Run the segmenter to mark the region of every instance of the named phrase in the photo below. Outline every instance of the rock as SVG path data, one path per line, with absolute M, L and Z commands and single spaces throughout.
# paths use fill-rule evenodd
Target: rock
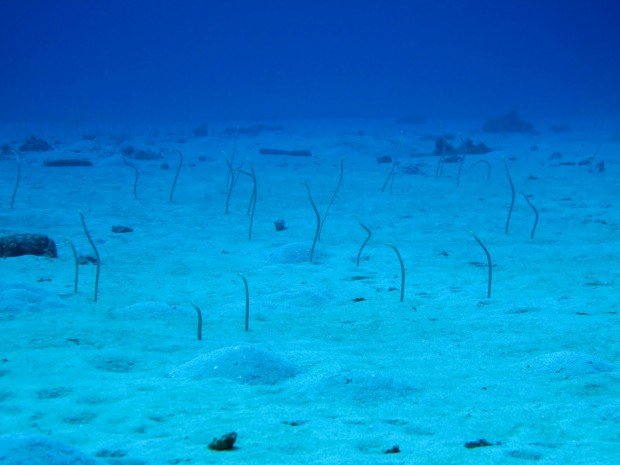
M 52 258 L 57 258 L 57 249 L 54 241 L 45 235 L 39 234 L 16 234 L 12 235 L 0 237 L 0 257 L 4 258 L 9 257 L 14 257 L 26 255 L 45 256 Z
M 279 219 L 274 222 L 275 230 L 278 231 L 283 231 L 287 229 L 287 227 L 285 223 L 285 220 L 281 219 Z
M 43 162 L 43 166 L 48 167 L 66 167 L 87 166 L 93 166 L 93 164 L 90 160 L 80 159 L 56 159 L 54 160 L 46 160 Z
M 32 136 L 22 144 L 19 149 L 20 152 L 38 152 L 49 151 L 53 150 L 53 147 L 43 139 L 40 139 L 34 136 Z
M 474 144 L 472 140 L 468 138 L 461 143 L 458 147 L 455 147 L 443 139 L 441 138 L 435 141 L 435 149 L 433 154 L 436 155 L 479 154 L 485 154 L 490 152 L 493 150 L 483 143 Z M 461 161 L 459 156 L 457 161 Z
M 133 232 L 133 229 L 131 227 L 120 225 L 113 225 L 111 230 L 112 230 L 113 233 L 128 233 Z
M 307 150 L 296 150 L 280 149 L 264 148 L 260 148 L 258 153 L 265 155 L 287 156 L 300 157 L 307 157 L 311 156 L 311 151 Z
M 484 154 L 488 153 L 492 151 L 492 149 L 483 143 L 474 144 L 471 139 L 467 138 L 457 149 L 459 153 L 468 154 Z
M 465 448 L 471 449 L 475 448 L 482 447 L 492 446 L 493 444 L 483 438 L 473 441 L 469 441 L 464 444 Z
M 97 264 L 97 258 L 91 255 L 79 255 L 78 260 L 78 264 L 80 265 Z
M 237 438 L 237 432 L 231 432 L 224 435 L 219 438 L 214 438 L 208 447 L 212 450 L 219 451 L 231 450 L 234 448 L 234 444 Z
M 298 420 L 292 419 L 294 420 L 286 420 L 282 421 L 283 424 L 288 425 L 293 427 L 297 427 L 305 424 L 309 421 L 307 420 Z

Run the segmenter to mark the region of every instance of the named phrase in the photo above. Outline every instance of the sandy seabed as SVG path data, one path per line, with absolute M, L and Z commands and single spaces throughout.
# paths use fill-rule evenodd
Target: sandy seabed
M 193 137 L 190 126 L 148 128 L 98 127 L 86 141 L 84 128 L 36 128 L 55 150 L 7 156 L 0 162 L 0 234 L 41 233 L 55 240 L 59 258 L 27 256 L 0 259 L 0 463 L 103 464 L 368 464 L 488 464 L 493 463 L 610 464 L 620 459 L 620 410 L 618 325 L 620 246 L 620 141 L 617 135 L 576 126 L 573 132 L 499 135 L 474 132 L 481 125 L 469 122 L 399 126 L 390 122 L 286 122 L 284 130 L 251 135 L 225 133 L 226 124 L 211 124 L 209 137 Z M 467 155 L 457 184 L 458 162 L 440 166 L 426 135 L 438 135 L 444 127 L 458 128 L 466 135 L 495 149 L 487 155 Z M 78 294 L 73 293 L 74 261 L 68 239 L 82 256 L 93 256 L 77 212 L 81 212 L 102 258 L 98 302 L 93 301 L 95 264 L 80 265 Z M 134 171 L 124 163 L 121 152 L 127 145 L 164 154 L 161 160 L 130 160 L 138 169 L 137 199 L 133 198 Z M 311 263 L 309 257 L 317 222 L 304 183 L 323 217 L 339 180 L 342 160 L 342 183 L 327 214 Z M 207 449 L 212 439 L 233 431 L 239 435 L 233 451 L 217 452 Z M 43 161 L 64 158 L 89 159 L 93 167 L 45 168 Z M 6 126 L 1 139 L 15 147 L 34 129 Z M 310 157 L 260 155 L 263 147 L 312 150 Z M 493 261 L 492 297 L 487 299 L 487 259 L 472 232 L 487 246 Z M 256 173 L 257 191 L 252 237 L 248 241 L 252 189 L 251 168 Z M 507 234 L 505 228 L 512 195 L 503 160 L 508 164 L 517 195 Z M 400 303 L 401 271 L 395 252 L 386 243 L 398 248 L 406 269 L 404 302 Z M 232 162 L 236 181 L 225 215 L 229 178 L 226 159 Z M 250 298 L 249 332 L 244 330 L 246 303 L 242 276 L 247 279 Z M 396 162 L 394 179 L 381 190 L 393 166 L 376 162 L 386 154 Z M 170 192 L 179 158 L 175 149 L 182 150 L 183 162 L 171 203 Z M 526 194 L 541 215 L 533 240 L 530 236 L 535 214 L 522 195 Z M 357 267 L 355 256 L 367 235 L 360 222 L 373 232 Z M 9 208 L 18 162 L 22 173 L 13 208 Z M 196 305 L 203 311 L 202 340 L 197 340 Z M 491 446 L 466 449 L 465 443 L 484 438 Z M 133 233 L 112 233 L 113 225 L 129 226 Z M 273 222 L 283 219 L 287 228 L 277 232 Z M 397 444 L 401 453 L 384 453 Z

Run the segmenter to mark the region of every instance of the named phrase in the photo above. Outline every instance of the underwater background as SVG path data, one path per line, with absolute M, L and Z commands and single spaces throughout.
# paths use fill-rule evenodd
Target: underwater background
M 0 0 L 0 465 L 351 464 L 620 464 L 620 112 L 620 2 L 608 0 L 525 1 L 190 1 Z
M 585 119 L 616 114 L 620 99 L 620 62 L 618 58 L 620 5 L 614 0 L 469 1 L 457 0 L 425 1 L 186 1 L 70 1 L 6 0 L 0 3 L 0 48 L 2 121 L 53 119 L 170 121 L 218 118 L 399 117 L 417 115 L 437 117 L 484 117 L 491 113 L 511 109 L 546 118 L 568 115 Z

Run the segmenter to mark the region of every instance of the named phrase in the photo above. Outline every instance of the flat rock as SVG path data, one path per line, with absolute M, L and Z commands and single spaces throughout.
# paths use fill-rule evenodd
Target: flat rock
M 52 258 L 57 258 L 57 251 L 55 242 L 46 235 L 38 234 L 16 234 L 0 237 L 0 258 L 23 256 L 24 255 L 46 256 Z
M 260 148 L 258 153 L 265 155 L 285 156 L 300 157 L 311 157 L 311 151 L 307 150 L 298 150 L 282 149 L 264 148 Z
M 84 159 L 53 159 L 51 160 L 45 160 L 42 164 L 46 167 L 78 167 L 93 166 L 93 164 L 90 160 Z

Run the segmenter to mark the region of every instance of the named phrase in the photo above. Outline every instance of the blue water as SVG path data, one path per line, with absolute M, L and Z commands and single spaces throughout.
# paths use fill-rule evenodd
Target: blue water
M 28 120 L 99 121 L 103 120 L 170 121 L 205 119 L 343 117 L 481 117 L 514 109 L 530 117 L 604 117 L 617 114 L 620 101 L 620 31 L 620 2 L 612 0 L 438 1 L 163 1 L 3 0 L 0 4 L 0 118 L 5 121 Z

